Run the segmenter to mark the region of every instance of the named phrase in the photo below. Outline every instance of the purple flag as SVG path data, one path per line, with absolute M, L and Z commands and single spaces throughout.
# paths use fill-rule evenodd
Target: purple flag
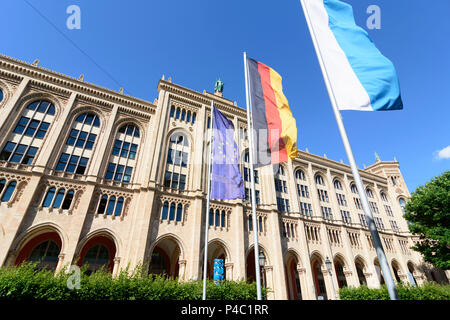
M 244 184 L 239 167 L 239 151 L 234 139 L 234 127 L 232 121 L 228 120 L 214 105 L 213 110 L 213 123 L 212 128 L 213 132 L 212 151 L 211 199 L 220 199 L 224 200 L 237 199 L 245 199 Z

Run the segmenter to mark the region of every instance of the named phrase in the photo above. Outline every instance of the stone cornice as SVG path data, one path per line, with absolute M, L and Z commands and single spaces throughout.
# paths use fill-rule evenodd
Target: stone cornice
M 139 110 L 143 112 L 147 112 L 154 113 L 155 105 L 147 101 L 124 94 L 87 82 L 82 81 L 72 77 L 41 67 L 35 66 L 23 61 L 5 56 L 0 54 L 0 73 L 7 76 L 12 79 L 20 81 L 20 77 L 28 77 L 32 78 L 32 84 L 39 85 L 66 95 L 70 95 L 70 91 L 74 91 L 78 93 L 99 99 L 107 100 L 112 103 L 131 107 Z
M 300 150 L 299 149 L 298 156 L 294 161 L 294 166 L 296 162 L 297 163 L 305 164 L 304 161 L 310 162 L 317 166 L 322 166 L 324 170 L 331 169 L 338 170 L 350 175 L 353 176 L 350 166 L 333 160 L 316 155 Z M 360 169 L 359 172 L 362 179 L 374 181 L 387 186 L 387 182 L 385 178 L 369 172 Z
M 221 97 L 206 92 L 203 94 L 194 90 L 189 89 L 173 83 L 164 80 L 160 80 L 158 84 L 158 91 L 163 90 L 175 94 L 186 97 L 193 100 L 195 102 L 209 106 L 212 100 L 222 110 L 231 114 L 241 117 L 245 120 L 246 118 L 246 110 L 234 105 L 231 101 Z

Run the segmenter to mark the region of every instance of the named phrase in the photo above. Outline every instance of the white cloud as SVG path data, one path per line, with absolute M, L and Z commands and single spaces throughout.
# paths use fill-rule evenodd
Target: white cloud
M 436 158 L 440 160 L 441 159 L 450 159 L 450 145 L 440 150 L 436 151 Z

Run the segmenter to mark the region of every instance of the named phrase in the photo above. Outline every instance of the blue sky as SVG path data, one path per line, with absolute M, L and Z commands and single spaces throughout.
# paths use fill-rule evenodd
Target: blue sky
M 117 91 L 121 86 L 126 93 L 152 102 L 157 96 L 157 83 L 163 74 L 178 84 L 199 91 L 213 91 L 215 80 L 219 77 L 225 82 L 224 96 L 245 108 L 244 74 L 242 52 L 246 51 L 248 55 L 272 67 L 282 75 L 284 90 L 298 125 L 298 148 L 348 163 L 299 0 L 286 1 L 216 1 L 206 0 L 178 1 L 58 0 L 3 0 L 0 12 L 0 27 L 3 31 L 0 46 L 0 53 L 29 62 L 40 59 L 40 66 L 75 77 L 84 74 L 86 81 Z M 450 0 L 345 0 L 353 6 L 357 24 L 364 27 L 380 51 L 395 64 L 400 80 L 404 110 L 388 112 L 367 112 L 347 111 L 341 112 L 358 166 L 369 165 L 375 161 L 374 152 L 378 153 L 383 161 L 397 159 L 410 191 L 450 168 L 450 157 L 438 159 L 437 152 L 450 145 L 450 107 L 449 98 L 450 76 L 450 19 Z M 367 30 L 367 6 L 377 4 L 381 10 L 381 30 Z M 81 8 L 81 30 L 68 30 L 66 7 L 75 4 Z

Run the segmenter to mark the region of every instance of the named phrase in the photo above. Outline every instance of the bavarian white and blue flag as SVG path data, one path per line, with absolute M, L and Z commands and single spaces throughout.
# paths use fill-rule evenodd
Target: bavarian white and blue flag
M 403 108 L 398 77 L 392 62 L 379 51 L 369 37 L 366 31 L 356 25 L 351 5 L 339 0 L 301 0 L 305 13 L 312 36 L 323 62 L 323 69 L 327 76 L 339 110 L 355 110 L 368 111 L 399 110 Z

